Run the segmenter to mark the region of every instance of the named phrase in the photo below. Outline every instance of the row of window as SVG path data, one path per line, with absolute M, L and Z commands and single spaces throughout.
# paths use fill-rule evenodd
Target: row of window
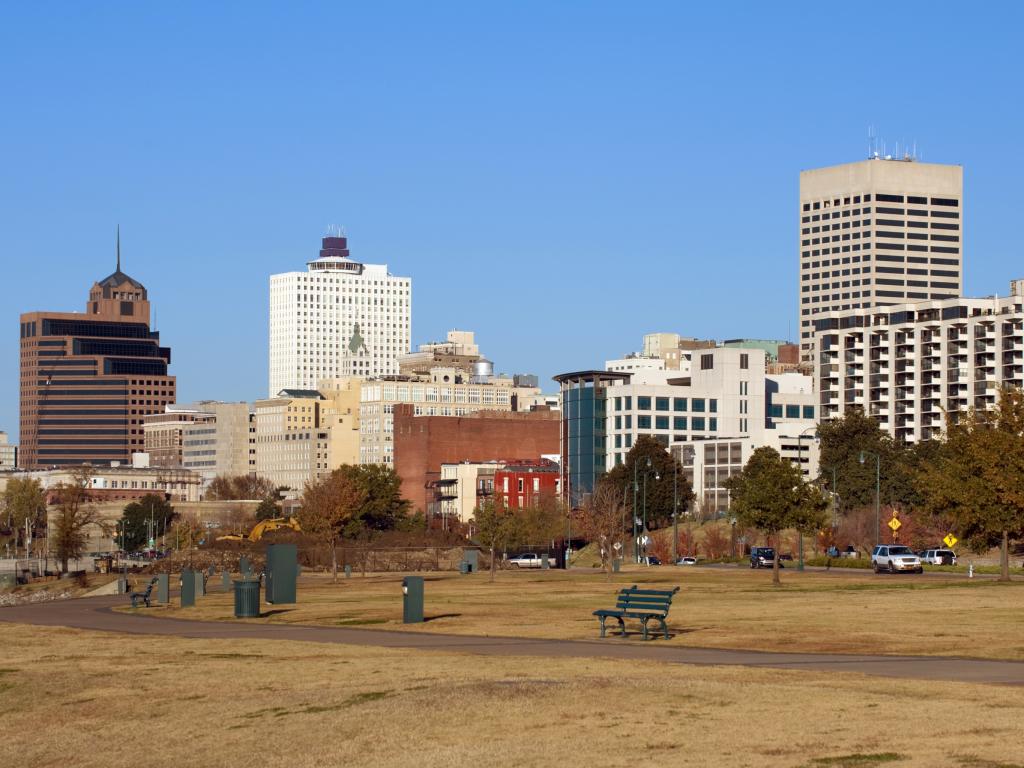
M 862 202 L 872 202 L 872 194 L 865 194 L 856 196 L 804 203 L 801 209 L 805 212 L 844 205 L 850 205 L 852 199 L 852 204 L 857 205 Z M 892 202 L 925 205 L 929 203 L 929 198 L 922 196 L 909 196 L 878 193 L 875 197 L 876 202 Z M 953 207 L 959 207 L 958 199 L 931 197 L 930 202 L 932 206 Z
M 668 411 L 685 412 L 690 411 L 702 414 L 706 410 L 712 413 L 717 413 L 718 399 L 693 398 L 636 396 L 637 410 L 644 411 L 651 411 L 653 401 L 655 411 Z M 628 410 L 633 410 L 632 404 L 633 396 L 618 397 L 614 397 L 614 407 L 615 411 Z

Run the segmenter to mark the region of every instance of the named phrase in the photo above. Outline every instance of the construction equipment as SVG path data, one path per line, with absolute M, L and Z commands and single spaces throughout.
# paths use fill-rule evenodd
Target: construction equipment
M 217 537 L 216 541 L 253 542 L 259 542 L 266 533 L 284 528 L 288 528 L 297 532 L 302 530 L 296 518 L 292 517 L 280 517 L 267 519 L 258 522 L 248 534 L 230 534 Z

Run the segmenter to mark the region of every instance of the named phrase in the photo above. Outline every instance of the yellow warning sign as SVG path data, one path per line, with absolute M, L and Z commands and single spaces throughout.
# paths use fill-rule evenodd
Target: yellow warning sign
M 888 522 L 888 526 L 895 532 L 902 526 L 901 522 L 895 516 Z
M 951 532 L 944 537 L 943 541 L 946 545 L 946 546 L 951 548 L 959 541 Z

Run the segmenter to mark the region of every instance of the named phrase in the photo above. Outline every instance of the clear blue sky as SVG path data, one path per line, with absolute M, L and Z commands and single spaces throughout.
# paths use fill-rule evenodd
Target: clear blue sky
M 346 226 L 354 256 L 414 278 L 413 344 L 441 337 L 452 326 L 472 330 L 499 370 L 551 374 L 592 366 L 638 347 L 643 332 L 669 330 L 706 337 L 793 337 L 796 316 L 798 170 L 864 158 L 868 124 L 890 142 L 916 140 L 925 160 L 964 164 L 966 293 L 1006 293 L 1009 278 L 1024 276 L 1019 237 L 1024 119 L 1020 4 L 796 4 L 570 3 L 532 3 L 5 3 L 0 13 L 0 256 L 2 260 L 0 428 L 17 433 L 19 311 L 83 309 L 88 287 L 113 269 L 115 225 L 121 224 L 125 271 L 148 285 L 162 339 L 172 347 L 180 398 L 251 399 L 266 395 L 267 285 L 269 274 L 303 268 L 330 223 Z

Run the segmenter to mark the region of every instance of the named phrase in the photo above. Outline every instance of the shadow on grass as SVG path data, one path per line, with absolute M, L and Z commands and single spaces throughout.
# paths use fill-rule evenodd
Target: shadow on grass
M 274 615 L 286 613 L 294 611 L 296 609 L 274 609 L 272 610 L 264 611 L 260 613 L 260 618 L 266 618 Z
M 441 614 L 429 616 L 424 616 L 424 622 L 429 622 L 441 619 L 450 618 L 457 618 L 463 615 L 460 613 L 448 613 L 446 614 Z

